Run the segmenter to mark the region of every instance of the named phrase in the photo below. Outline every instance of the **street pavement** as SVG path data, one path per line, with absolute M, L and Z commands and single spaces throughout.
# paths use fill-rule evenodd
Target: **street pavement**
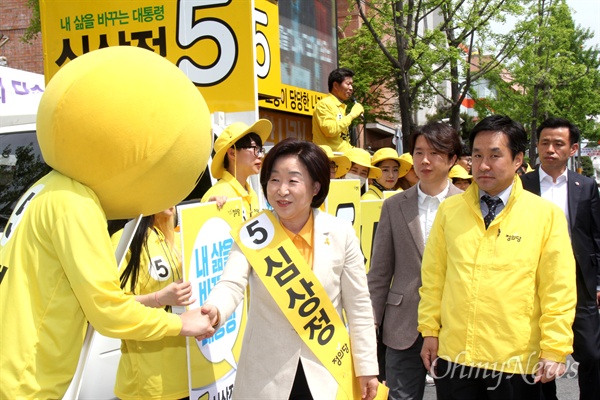
M 569 355 L 567 362 L 567 373 L 557 380 L 557 396 L 559 400 L 575 400 L 579 399 L 579 393 L 576 369 L 576 364 L 574 364 L 574 360 Z M 436 393 L 435 386 L 426 386 L 425 391 L 424 400 L 436 400 Z

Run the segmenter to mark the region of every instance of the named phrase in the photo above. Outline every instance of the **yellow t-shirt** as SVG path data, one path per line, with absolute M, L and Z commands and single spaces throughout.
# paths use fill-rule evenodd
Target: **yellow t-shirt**
M 62 398 L 75 372 L 84 337 L 85 323 L 88 319 L 97 331 L 106 336 L 140 340 L 155 340 L 177 335 L 181 330 L 181 318 L 158 309 L 146 308 L 120 289 L 115 255 L 107 230 L 106 218 L 97 197 L 91 189 L 53 170 L 33 185 L 20 200 L 0 241 L 0 263 L 3 273 L 0 288 L 0 399 L 30 398 Z
M 167 400 L 183 398 L 189 396 L 186 340 L 184 336 L 166 337 L 157 341 L 122 340 L 121 355 L 115 386 L 115 394 L 123 400 L 163 399 Z M 165 241 L 164 236 L 160 230 L 149 229 L 147 242 L 148 251 L 143 250 L 140 259 L 140 267 L 135 289 L 135 295 L 151 294 L 182 278 L 181 262 L 177 255 L 181 253 L 180 248 L 180 235 L 175 233 L 174 241 L 177 251 L 171 249 Z M 115 248 L 120 240 L 123 230 L 115 233 L 112 237 L 112 241 Z M 129 250 L 121 270 L 126 266 L 130 259 L 131 254 Z M 129 281 L 124 289 L 128 294 L 132 294 Z
M 259 207 L 258 197 L 250 185 L 246 183 L 246 188 L 242 186 L 236 178 L 227 171 L 224 171 L 221 179 L 205 193 L 200 202 L 207 202 L 210 197 L 217 196 L 225 196 L 228 198 L 234 198 L 241 197 L 243 201 L 243 220 L 246 221 L 258 214 L 260 210 Z

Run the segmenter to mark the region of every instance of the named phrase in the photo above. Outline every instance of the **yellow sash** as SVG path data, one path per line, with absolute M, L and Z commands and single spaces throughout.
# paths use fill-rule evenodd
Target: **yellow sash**
M 232 236 L 279 307 L 304 342 L 337 381 L 339 387 L 337 399 L 361 399 L 361 393 L 358 381 L 355 377 L 350 347 L 350 337 L 344 324 L 320 282 L 271 212 L 265 211 L 232 231 Z M 377 398 L 388 392 L 384 386 L 380 385 Z

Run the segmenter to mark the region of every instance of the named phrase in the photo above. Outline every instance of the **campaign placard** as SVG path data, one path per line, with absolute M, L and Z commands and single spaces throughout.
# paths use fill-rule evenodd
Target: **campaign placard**
M 365 266 L 367 272 L 369 271 L 372 254 L 373 246 L 377 225 L 380 219 L 381 211 L 383 204 L 383 200 L 361 200 L 361 234 L 360 238 L 361 248 L 366 259 Z
M 227 261 L 233 242 L 230 233 L 231 229 L 242 223 L 242 200 L 238 198 L 228 200 L 220 211 L 214 202 L 193 204 L 178 207 L 181 228 L 184 277 L 192 283 L 192 296 L 197 301 L 189 309 L 199 308 L 205 302 L 211 290 L 218 282 Z M 246 298 L 226 322 L 211 338 L 199 341 L 194 338 L 187 338 L 188 356 L 188 369 L 190 380 L 190 398 L 196 399 L 201 398 L 212 399 L 231 398 L 242 342 L 243 333 L 246 322 Z

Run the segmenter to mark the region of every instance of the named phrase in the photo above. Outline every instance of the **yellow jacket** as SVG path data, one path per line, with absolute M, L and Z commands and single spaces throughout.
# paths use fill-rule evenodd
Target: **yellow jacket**
M 423 336 L 439 336 L 439 356 L 455 363 L 511 373 L 532 373 L 539 358 L 563 362 L 572 351 L 573 334 L 571 327 L 574 317 L 576 298 L 575 265 L 564 213 L 552 203 L 523 190 L 521 181 L 516 177 L 508 203 L 486 231 L 479 203 L 479 187 L 473 183 L 465 193 L 451 197 L 441 204 L 426 245 L 422 266 L 422 286 L 419 291 L 420 295 L 418 329 Z
M 34 398 L 45 399 L 62 398 L 75 372 L 84 337 L 85 322 L 89 321 L 99 333 L 106 336 L 137 340 L 155 340 L 178 335 L 181 330 L 181 319 L 160 309 L 147 308 L 120 290 L 116 261 L 106 225 L 106 217 L 94 192 L 82 184 L 53 170 L 38 181 L 23 195 L 9 221 L 12 225 L 0 240 L 0 265 L 8 267 L 0 286 L 0 399 Z
M 354 119 L 351 115 L 346 115 L 346 104 L 343 103 L 333 95 L 330 94 L 318 102 L 314 111 L 312 121 L 312 128 L 313 142 L 318 145 L 326 145 L 330 147 L 333 152 L 344 152 L 352 147 L 350 144 L 350 137 L 348 128 Z
M 361 196 L 361 200 L 378 200 L 383 199 L 383 192 L 373 185 L 369 185 L 368 190 Z
M 180 399 L 189 396 L 186 338 L 182 336 L 167 336 L 160 340 L 152 341 L 122 340 L 121 347 L 121 355 L 114 389 L 115 395 L 124 400 L 132 399 Z M 175 253 L 166 242 L 162 232 L 154 229 L 149 229 L 147 243 L 148 251 L 142 251 L 140 257 L 140 268 L 135 290 L 135 295 L 151 294 L 182 278 L 182 272 L 181 263 Z M 120 230 L 113 235 L 111 239 L 115 250 L 124 231 Z M 177 251 L 181 251 L 179 234 L 175 232 L 174 243 Z M 122 270 L 131 258 L 131 251 L 128 250 L 124 264 Z M 129 296 L 134 294 L 130 290 L 130 280 L 124 290 Z
M 226 196 L 228 199 L 242 197 L 243 209 L 243 217 L 244 221 L 249 219 L 258 214 L 260 210 L 259 205 L 258 196 L 249 183 L 246 184 L 246 187 L 243 187 L 234 176 L 227 171 L 224 171 L 221 179 L 205 193 L 200 202 L 208 202 L 210 197 L 215 196 Z

